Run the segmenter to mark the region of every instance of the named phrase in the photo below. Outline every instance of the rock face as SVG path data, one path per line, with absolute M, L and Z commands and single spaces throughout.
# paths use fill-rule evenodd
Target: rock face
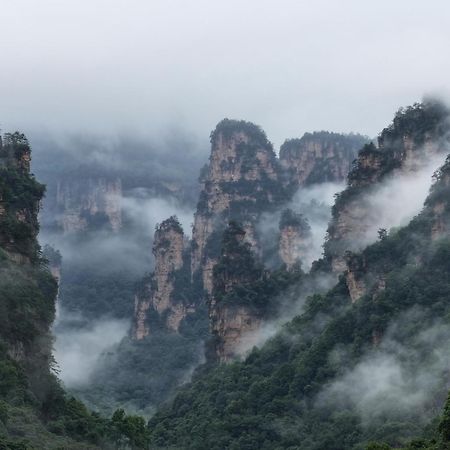
M 357 259 L 353 259 L 347 262 L 348 268 L 345 273 L 346 281 L 352 303 L 354 303 L 362 297 L 367 293 L 367 283 L 365 278 L 366 274 L 366 268 L 363 262 Z
M 209 306 L 210 326 L 213 339 L 215 357 L 221 362 L 226 362 L 236 357 L 240 346 L 247 335 L 260 327 L 263 317 L 261 311 L 255 305 L 249 304 L 240 296 L 236 289 L 242 289 L 261 279 L 263 275 L 262 269 L 256 262 L 249 243 L 245 239 L 245 230 L 235 222 L 231 222 L 224 233 L 221 254 L 213 272 L 213 287 L 212 296 Z
M 289 184 L 294 187 L 304 186 L 324 182 L 340 182 L 345 181 L 359 150 L 368 142 L 368 138 L 355 134 L 346 135 L 327 132 L 317 132 L 313 133 L 306 133 L 302 138 L 286 140 L 280 149 L 280 162 L 288 175 L 287 179 Z
M 105 178 L 89 178 L 85 181 L 75 180 L 67 180 L 59 181 L 56 186 L 56 205 L 58 218 L 57 222 L 64 232 L 76 232 L 83 231 L 93 226 L 103 225 L 107 223 L 113 231 L 119 231 L 122 225 L 121 196 L 122 198 L 122 184 L 119 178 L 109 180 Z
M 200 304 L 208 305 L 211 332 L 214 336 L 213 355 L 221 361 L 227 361 L 236 356 L 244 337 L 256 331 L 265 317 L 261 307 L 246 303 L 241 288 L 252 284 L 263 275 L 255 269 L 256 261 L 263 259 L 266 249 L 277 265 L 292 271 L 299 266 L 311 248 L 311 231 L 305 218 L 290 211 L 283 213 L 278 235 L 276 228 L 273 243 L 267 246 L 258 224 L 264 213 L 277 215 L 291 198 L 298 187 L 326 181 L 343 181 L 357 150 L 366 139 L 359 136 L 344 136 L 331 133 L 315 133 L 298 140 L 287 141 L 281 151 L 279 160 L 265 134 L 258 126 L 248 122 L 224 119 L 211 134 L 211 151 L 209 162 L 201 171 L 200 180 L 202 186 L 194 220 L 189 258 L 182 256 L 182 237 L 171 236 L 169 240 L 179 258 L 172 256 L 172 266 L 154 250 L 156 259 L 155 273 L 136 297 L 134 338 L 141 339 L 151 332 L 151 317 L 165 317 L 164 326 L 171 330 L 178 330 L 180 321 Z M 195 292 L 187 307 L 173 299 L 183 297 L 180 293 L 181 286 L 172 282 L 172 270 L 180 270 L 189 275 L 191 292 Z M 238 253 L 244 254 L 249 268 L 241 264 L 239 271 L 232 272 L 240 260 Z M 234 252 L 224 247 L 227 235 L 235 245 Z M 230 238 L 229 222 L 240 224 L 234 226 L 234 237 Z M 190 258 L 189 269 L 185 266 Z
M 366 294 L 370 294 L 372 299 L 375 300 L 380 292 L 381 292 L 385 289 L 386 283 L 385 276 L 383 272 L 379 270 L 376 271 L 370 270 L 374 268 L 369 267 L 363 255 L 356 255 L 349 253 L 346 256 L 347 271 L 344 274 L 352 304 L 356 302 Z
M 190 309 L 189 305 L 185 305 L 181 300 L 177 299 L 174 289 L 177 274 L 183 270 L 185 244 L 183 231 L 177 218 L 173 216 L 160 224 L 155 231 L 153 250 L 155 258 L 155 270 L 149 279 L 145 281 L 135 299 L 135 316 L 132 334 L 134 339 L 139 340 L 150 334 L 150 316 L 156 317 L 155 322 L 163 322 L 165 328 L 171 331 L 178 331 L 180 324 Z
M 290 208 L 283 211 L 280 221 L 279 228 L 280 231 L 278 247 L 278 251 L 280 258 L 285 265 L 288 271 L 292 270 L 297 265 L 301 265 L 303 259 L 311 249 L 312 245 L 312 240 L 311 229 L 306 219 L 300 214 L 296 214 Z
M 214 357 L 220 362 L 228 362 L 240 356 L 240 348 L 248 339 L 252 339 L 252 333 L 256 332 L 261 326 L 263 319 L 251 309 L 243 306 L 230 306 L 228 307 L 214 307 L 210 316 L 212 324 L 212 332 L 215 337 Z
M 256 249 L 258 244 L 255 228 L 256 220 L 263 211 L 282 200 L 284 192 L 281 186 L 281 175 L 280 168 L 271 144 L 262 130 L 258 127 L 248 122 L 225 119 L 218 124 L 211 136 L 211 152 L 209 165 L 204 168 L 202 180 L 203 187 L 195 216 L 193 229 L 192 271 L 193 275 L 199 273 L 206 292 L 210 295 L 212 291 L 212 268 L 219 258 L 221 234 L 228 220 L 236 219 L 245 224 L 247 238 Z
M 345 251 L 360 251 L 367 244 L 366 235 L 368 230 L 376 219 L 376 211 L 372 211 L 368 205 L 366 196 L 388 176 L 414 172 L 433 155 L 444 152 L 446 144 L 443 140 L 448 130 L 442 120 L 444 113 L 442 106 L 435 103 L 425 103 L 407 109 L 398 113 L 391 126 L 383 130 L 378 140 L 378 148 L 373 144 L 367 144 L 360 152 L 356 163 L 349 175 L 347 188 L 338 196 L 333 210 L 332 219 L 328 229 L 328 237 L 325 247 L 325 255 L 333 272 L 339 273 L 346 270 Z

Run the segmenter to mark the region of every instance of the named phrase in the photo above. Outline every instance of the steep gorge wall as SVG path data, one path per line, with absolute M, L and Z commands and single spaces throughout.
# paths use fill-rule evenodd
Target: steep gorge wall
M 102 225 L 106 220 L 113 231 L 119 231 L 122 225 L 122 212 L 121 208 L 122 184 L 120 178 L 110 179 L 100 177 L 99 178 L 77 179 L 59 180 L 56 185 L 56 204 L 57 224 L 62 228 L 64 232 L 76 232 L 83 231 L 94 226 Z

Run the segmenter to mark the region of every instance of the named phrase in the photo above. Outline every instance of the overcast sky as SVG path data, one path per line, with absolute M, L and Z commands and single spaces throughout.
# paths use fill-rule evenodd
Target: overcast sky
M 104 132 L 129 131 L 154 134 L 167 127 L 181 127 L 205 138 L 222 117 L 246 119 L 260 124 L 277 146 L 287 137 L 295 137 L 312 130 L 355 131 L 374 136 L 389 122 L 397 107 L 419 101 L 424 94 L 437 93 L 448 96 L 450 84 L 450 0 L 148 0 L 0 0 L 0 122 L 4 130 L 19 128 L 29 133 L 39 130 Z

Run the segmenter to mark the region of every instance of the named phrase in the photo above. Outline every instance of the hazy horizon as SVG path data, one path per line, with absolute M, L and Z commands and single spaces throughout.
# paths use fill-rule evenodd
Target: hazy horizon
M 0 49 L 4 68 L 0 73 L 0 128 L 6 130 L 21 129 L 29 135 L 71 133 L 160 135 L 174 128 L 185 130 L 205 142 L 217 122 L 225 117 L 249 120 L 262 126 L 277 147 L 287 138 L 300 136 L 307 131 L 359 132 L 373 137 L 386 125 L 398 108 L 421 100 L 424 95 L 438 95 L 448 98 L 449 91 L 445 87 L 450 61 L 444 57 L 448 42 L 447 26 L 450 4 L 441 0 L 428 3 L 401 0 L 395 3 L 385 0 L 372 4 L 348 0 L 341 2 L 323 0 L 316 2 L 296 1 L 220 2 L 168 0 L 143 1 L 97 0 L 88 3 L 50 0 L 5 0 L 1 8 Z

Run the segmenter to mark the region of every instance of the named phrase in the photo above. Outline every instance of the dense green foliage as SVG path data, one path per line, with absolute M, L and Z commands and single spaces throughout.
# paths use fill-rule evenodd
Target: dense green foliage
M 450 111 L 442 104 L 434 100 L 425 102 L 408 107 L 399 109 L 390 125 L 382 131 L 378 139 L 378 148 L 372 142 L 364 146 L 359 154 L 359 160 L 372 158 L 378 162 L 369 166 L 361 163 L 355 165 L 349 176 L 349 187 L 338 196 L 334 208 L 339 209 L 346 200 L 354 194 L 358 192 L 358 188 L 374 181 L 378 181 L 400 166 L 406 150 L 405 139 L 410 139 L 414 145 L 414 149 L 418 154 L 426 139 L 433 139 L 435 144 L 440 144 L 448 132 L 448 124 L 446 120 Z
M 101 355 L 91 376 L 88 384 L 69 389 L 71 393 L 79 398 L 91 408 L 109 416 L 117 407 L 124 407 L 128 411 L 135 411 L 141 414 L 149 415 L 163 402 L 170 398 L 177 386 L 184 382 L 191 369 L 200 363 L 202 358 L 202 343 L 208 334 L 207 311 L 199 306 L 196 314 L 192 314 L 181 324 L 181 334 L 168 334 L 164 326 L 165 318 L 150 312 L 148 319 L 152 334 L 142 341 L 133 341 L 126 337 L 116 346 L 111 346 L 105 354 Z M 128 319 L 133 315 L 133 295 L 147 289 L 151 285 L 152 277 L 148 276 L 136 283 L 133 275 L 125 271 L 119 273 L 88 265 L 82 266 L 67 263 L 63 265 L 64 271 L 63 282 L 60 290 L 61 304 L 65 310 L 63 320 L 57 323 L 56 330 L 57 336 L 69 332 L 88 330 L 90 321 L 103 318 L 107 321 L 111 318 Z M 177 288 L 177 300 L 190 304 L 197 295 L 195 283 L 190 283 L 190 271 L 184 270 L 190 266 L 188 259 L 182 269 L 174 273 L 174 284 Z
M 91 319 L 106 316 L 121 318 L 129 318 L 133 312 L 133 298 L 135 286 L 138 279 L 137 275 L 125 270 L 111 270 L 107 267 L 91 264 L 87 261 L 83 263 L 66 261 L 63 265 L 64 275 L 60 290 L 61 304 L 68 312 L 82 314 L 85 319 Z
M 15 168 L 6 167 L 0 169 L 0 189 L 2 205 L 6 212 L 0 214 L 0 245 L 9 251 L 18 253 L 34 259 L 37 255 L 38 247 L 35 240 L 37 229 L 37 214 L 39 202 L 43 195 L 44 191 L 44 186 L 35 181 L 33 177 L 29 176 L 25 176 Z
M 187 336 L 164 331 L 153 331 L 152 335 L 141 341 L 133 341 L 125 338 L 117 347 L 113 347 L 101 357 L 97 369 L 92 375 L 88 386 L 72 390 L 73 394 L 80 398 L 92 409 L 108 415 L 120 406 L 129 411 L 133 411 L 149 416 L 154 413 L 158 406 L 172 397 L 177 387 L 185 381 L 192 369 L 202 362 L 203 354 L 203 345 L 198 336 Z
M 148 436 L 143 418 L 116 413 L 111 421 L 89 412 L 83 404 L 73 398 L 67 397 L 55 375 L 57 370 L 51 353 L 53 340 L 49 330 L 54 319 L 57 284 L 46 266 L 49 262 L 59 264 L 61 259 L 59 252 L 47 247 L 43 258 L 36 237 L 39 227 L 37 220 L 38 205 L 44 192 L 44 187 L 35 181 L 28 171 L 30 149 L 26 138 L 19 133 L 5 136 L 1 149 L 0 188 L 1 207 L 0 218 L 0 448 L 15 450 L 50 448 L 79 449 L 127 447 L 137 449 L 146 447 Z
M 418 449 L 423 450 L 450 450 L 450 393 L 443 409 L 443 414 L 438 418 L 436 418 L 428 429 L 424 437 L 414 439 L 406 444 L 401 450 L 414 450 Z M 385 443 L 375 442 L 371 442 L 366 448 L 366 450 L 392 450 L 391 446 Z
M 383 130 L 379 138 L 379 144 L 387 149 L 387 145 L 391 145 L 407 136 L 411 136 L 418 145 L 423 144 L 430 134 L 438 136 L 444 136 L 448 128 L 448 126 L 443 119 L 449 114 L 449 109 L 445 104 L 435 99 L 428 99 L 421 103 L 415 103 L 414 105 L 404 108 L 400 108 L 389 126 Z
M 245 231 L 237 222 L 231 221 L 223 234 L 221 250 L 221 255 L 213 270 L 213 296 L 218 305 L 241 306 L 252 308 L 257 315 L 275 318 L 279 306 L 276 296 L 286 295 L 285 290 L 289 287 L 295 285 L 297 289 L 301 289 L 300 283 L 304 274 L 300 271 L 287 272 L 283 269 L 271 271 L 265 270 L 255 257 L 251 249 L 251 245 L 244 240 Z
M 429 399 L 415 408 L 409 406 L 409 393 L 405 391 L 403 397 L 396 397 L 396 405 L 388 410 L 379 409 L 383 397 L 376 403 L 361 404 L 351 396 L 357 379 L 345 389 L 342 383 L 363 367 L 374 368 L 378 361 L 393 358 L 412 374 L 429 367 L 431 378 L 436 362 L 436 346 L 441 344 L 444 348 L 450 344 L 447 332 L 437 341 L 424 336 L 435 334 L 437 322 L 447 329 L 450 318 L 450 265 L 450 241 L 443 239 L 431 242 L 431 233 L 434 217 L 432 209 L 428 208 L 407 226 L 364 250 L 363 256 L 369 275 L 367 293 L 356 304 L 351 304 L 344 278 L 324 296 L 317 295 L 310 298 L 303 313 L 288 324 L 260 350 L 255 349 L 245 361 L 217 367 L 207 373 L 199 373 L 190 386 L 183 389 L 171 405 L 159 412 L 150 422 L 153 444 L 156 448 L 235 449 L 263 449 L 286 448 L 308 450 L 362 449 L 371 441 L 382 440 L 395 447 L 421 433 L 428 421 L 437 414 L 445 396 L 445 364 L 436 375 L 436 382 L 429 387 Z M 373 291 L 370 279 L 384 279 L 384 288 Z M 407 348 L 409 352 L 397 354 L 399 348 Z M 341 388 L 333 391 L 333 385 Z
M 438 174 L 425 210 L 406 227 L 389 233 L 380 229 L 380 240 L 359 254 L 347 254 L 349 265 L 366 287 L 361 298 L 352 305 L 344 276 L 326 294 L 310 296 L 303 310 L 260 348 L 254 348 L 245 360 L 226 365 L 208 364 L 197 369 L 191 383 L 175 391 L 202 359 L 207 317 L 206 304 L 182 323 L 180 335 L 163 330 L 164 317 L 149 314 L 152 335 L 136 343 L 127 338 L 103 355 L 88 387 L 71 392 L 112 417 L 108 419 L 90 411 L 78 400 L 66 395 L 56 380 L 49 329 L 53 320 L 56 285 L 47 268 L 47 263 L 61 263 L 59 253 L 47 247 L 42 258 L 35 239 L 37 228 L 35 212 L 44 188 L 18 168 L 2 167 L 0 183 L 6 207 L 0 225 L 0 244 L 11 254 L 18 253 L 29 258 L 20 265 L 1 249 L 0 253 L 0 449 L 53 448 L 209 449 L 386 450 L 391 446 L 440 450 L 450 448 L 450 399 L 440 421 L 434 420 L 444 402 L 448 387 L 444 379 L 450 368 L 442 359 L 441 350 L 449 347 L 450 303 L 450 239 L 430 239 L 436 228 L 436 205 L 444 203 L 445 209 L 439 208 L 439 228 L 449 227 L 449 163 Z M 256 314 L 274 318 L 280 313 L 280 296 L 287 309 L 295 312 L 306 285 L 318 282 L 319 273 L 306 275 L 299 270 L 266 270 L 255 258 L 240 225 L 233 220 L 225 230 L 219 226 L 207 242 L 205 255 L 219 258 L 213 272 L 215 305 L 252 307 Z M 91 318 L 109 314 L 120 318 L 131 316 L 136 272 L 123 270 L 113 271 L 84 260 L 82 265 L 73 262 L 65 267 L 65 278 L 60 290 L 63 307 Z M 359 155 L 381 161 L 382 171 L 359 173 L 359 183 L 368 183 L 397 167 L 399 143 L 407 134 L 420 146 L 426 133 L 442 136 L 441 119 L 446 112 L 441 107 L 423 104 L 398 112 L 393 125 L 381 135 L 382 150 L 368 143 Z M 225 193 L 244 195 L 257 192 L 256 201 L 233 201 L 226 215 L 239 220 L 269 208 L 269 196 L 283 203 L 287 195 L 281 184 L 264 177 L 256 183 L 245 179 L 220 186 Z M 226 137 L 243 130 L 254 142 L 238 145 L 244 175 L 253 165 L 259 145 L 272 148 L 262 130 L 250 123 L 224 120 L 211 135 L 213 145 L 221 133 Z M 197 274 L 191 280 L 189 252 L 184 253 L 184 267 L 173 274 L 176 299 L 188 306 L 204 296 Z M 360 384 L 359 375 L 385 367 L 389 375 L 399 371 L 402 384 L 389 388 Z M 280 226 L 309 227 L 303 217 L 287 209 L 281 216 Z M 336 200 L 339 206 L 361 190 L 351 175 L 349 188 Z M 151 413 L 170 399 L 146 425 L 142 417 L 125 414 L 124 410 Z M 8 144 L 17 146 L 16 157 L 24 157 L 28 143 L 17 135 L 17 143 L 9 137 Z M 92 229 L 105 228 L 105 215 L 89 217 Z M 178 220 L 173 216 L 164 225 L 182 233 Z M 137 289 L 151 289 L 153 279 L 147 276 Z M 426 385 L 424 398 L 417 398 L 415 390 Z M 337 139 L 332 133 L 321 138 Z
M 229 289 L 230 285 L 241 284 L 245 284 L 260 279 L 263 274 L 263 267 L 256 260 L 251 249 L 251 244 L 245 241 L 245 231 L 237 222 L 231 221 L 223 234 L 221 249 L 221 255 L 213 270 L 214 288 L 213 294 L 218 301 L 221 301 L 221 295 L 225 294 Z

